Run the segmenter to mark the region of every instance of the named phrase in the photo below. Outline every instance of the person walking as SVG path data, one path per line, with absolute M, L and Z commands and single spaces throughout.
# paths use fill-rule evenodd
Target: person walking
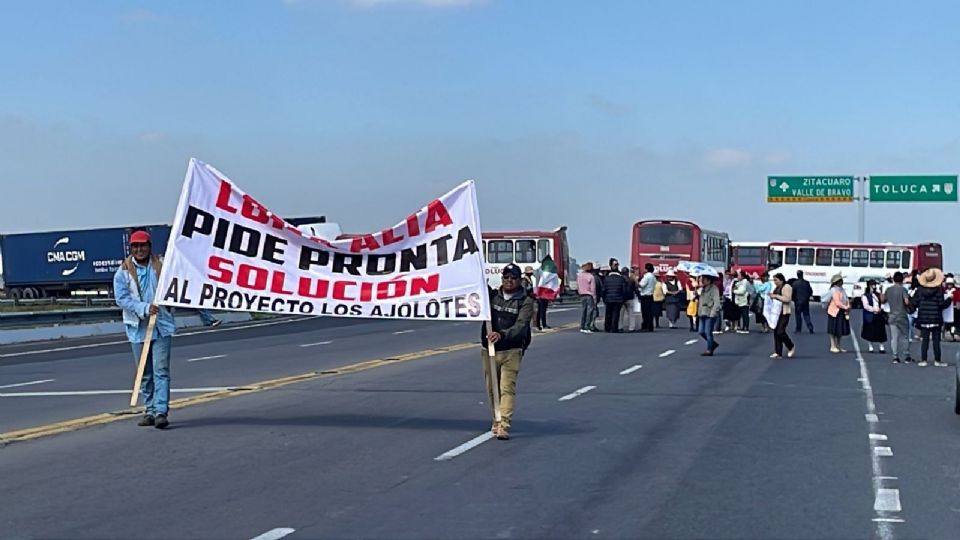
M 143 230 L 132 232 L 129 241 L 130 254 L 116 271 L 113 281 L 116 305 L 122 309 L 122 318 L 128 340 L 131 344 L 135 366 L 139 366 L 140 358 L 147 339 L 148 320 L 152 315 L 156 317 L 147 354 L 145 367 L 140 389 L 144 404 L 144 414 L 137 426 L 153 426 L 158 429 L 166 429 L 169 424 L 168 416 L 170 391 L 170 361 L 172 338 L 176 330 L 174 315 L 169 308 L 158 306 L 154 303 L 162 264 L 160 258 L 152 252 L 151 234 Z
M 796 274 L 797 276 L 792 285 L 794 297 L 794 304 L 793 308 L 796 315 L 795 333 L 800 334 L 802 331 L 802 324 L 805 318 L 807 330 L 812 334 L 814 330 L 810 314 L 810 301 L 813 295 L 812 287 L 808 281 L 804 279 L 804 274 L 802 270 L 798 270 Z
M 836 274 L 831 279 L 831 287 L 828 293 L 829 299 L 829 303 L 827 308 L 828 320 L 828 333 L 830 337 L 830 353 L 836 353 L 847 352 L 841 346 L 841 338 L 850 334 L 849 313 L 850 308 L 848 296 L 843 288 L 843 279 L 841 274 Z
M 929 268 L 918 275 L 916 294 L 911 301 L 916 308 L 916 322 L 921 334 L 921 358 L 918 367 L 926 367 L 931 339 L 933 343 L 934 366 L 946 368 L 947 364 L 941 361 L 941 339 L 943 324 L 943 310 L 953 302 L 944 298 L 941 286 L 944 280 L 943 272 L 936 268 Z
M 943 308 L 943 316 L 944 322 L 943 335 L 944 339 L 952 342 L 956 340 L 955 321 L 953 305 L 953 297 L 956 289 L 955 285 L 955 281 L 952 275 L 946 275 L 943 287 L 944 295 L 944 299 L 950 301 L 950 306 Z
M 522 358 L 532 339 L 530 328 L 535 309 L 534 299 L 522 288 L 520 267 L 511 263 L 504 267 L 501 274 L 501 285 L 499 289 L 489 289 L 490 297 L 491 319 L 490 323 L 484 323 L 481 328 L 481 359 L 484 371 L 486 388 L 493 420 L 491 431 L 499 440 L 508 440 L 511 426 L 515 402 L 516 386 Z M 497 415 L 494 409 L 494 391 L 489 350 L 491 343 L 495 350 L 493 361 L 496 371 L 496 379 L 499 383 L 500 422 L 497 422 Z
M 744 272 L 740 272 L 738 279 L 733 288 L 734 303 L 739 313 L 739 319 L 737 322 L 736 333 L 741 334 L 749 334 L 749 314 L 751 295 L 753 291 L 753 286 L 748 282 L 747 276 Z
M 582 265 L 581 270 L 577 276 L 577 281 L 578 293 L 581 304 L 581 312 L 580 333 L 592 333 L 594 329 L 595 314 L 597 303 L 598 294 L 597 279 L 593 272 L 594 266 L 592 262 L 588 261 Z
M 884 345 L 887 339 L 886 330 L 886 321 L 885 314 L 881 307 L 882 302 L 880 294 L 877 289 L 878 286 L 876 281 L 871 279 L 866 282 L 866 289 L 861 299 L 863 314 L 861 336 L 864 340 L 868 342 L 868 351 L 874 353 L 874 343 L 879 344 L 879 353 L 885 353 Z
M 787 332 L 787 327 L 792 311 L 793 291 L 791 285 L 788 284 L 783 274 L 778 273 L 774 275 L 773 284 L 773 290 L 769 296 L 772 300 L 780 301 L 782 304 L 780 315 L 774 328 L 774 352 L 770 357 L 777 359 L 782 358 L 783 354 L 783 347 L 787 346 L 787 357 L 793 358 L 796 352 L 796 347 Z
M 639 318 L 639 310 L 638 281 L 637 274 L 631 269 L 623 267 L 620 272 L 626 280 L 629 292 L 626 296 L 626 300 L 621 309 L 620 322 L 620 330 L 623 332 L 634 332 L 639 330 L 637 322 Z
M 603 298 L 605 307 L 604 330 L 608 333 L 619 333 L 621 309 L 631 293 L 631 289 L 627 280 L 619 270 L 611 270 L 604 280 L 604 296 Z
M 721 334 L 723 332 L 736 330 L 740 315 L 734 300 L 734 289 L 737 282 L 737 275 L 731 270 L 725 274 L 725 279 L 723 285 L 722 315 L 723 323 L 720 329 Z
M 686 313 L 688 317 L 690 332 L 698 332 L 698 326 L 697 317 L 698 311 L 699 285 L 699 277 L 695 275 L 691 274 L 688 278 L 684 288 L 685 290 L 687 305 Z
M 714 338 L 714 325 L 722 309 L 722 298 L 713 276 L 702 275 L 700 279 L 700 293 L 697 301 L 698 305 L 698 325 L 699 335 L 706 341 L 707 349 L 700 356 L 713 356 L 719 345 Z
M 657 279 L 653 272 L 654 266 L 650 263 L 646 263 L 644 267 L 645 272 L 639 283 L 639 288 L 642 318 L 641 332 L 654 332 L 654 327 L 653 315 L 654 313 L 654 296 Z
M 895 365 L 901 362 L 901 355 L 905 355 L 903 360 L 908 363 L 913 362 L 910 350 L 910 342 L 908 338 L 909 319 L 908 312 L 911 308 L 907 292 L 903 285 L 904 274 L 898 271 L 893 274 L 893 284 L 884 291 L 882 297 L 889 310 L 888 317 L 890 329 L 891 350 L 893 357 L 892 361 Z
M 664 304 L 666 297 L 662 281 L 658 277 L 655 282 L 653 297 L 653 312 L 655 328 L 660 329 L 660 322 L 664 312 Z
M 679 316 L 685 292 L 680 285 L 677 279 L 676 274 L 673 270 L 669 270 L 666 274 L 666 279 L 663 284 L 663 288 L 665 296 L 664 305 L 666 317 L 670 328 L 675 329 Z

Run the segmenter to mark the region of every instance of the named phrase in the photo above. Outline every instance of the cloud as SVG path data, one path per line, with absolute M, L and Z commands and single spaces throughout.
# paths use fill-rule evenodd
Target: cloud
M 780 164 L 784 163 L 790 160 L 792 156 L 789 153 L 780 151 L 782 152 L 773 152 L 764 156 L 763 161 L 768 164 L 774 164 L 772 165 Z
M 708 166 L 716 168 L 733 168 L 747 166 L 753 161 L 753 156 L 749 152 L 734 148 L 720 148 L 706 152 L 703 156 L 703 160 Z
M 592 108 L 596 110 L 612 116 L 618 117 L 625 116 L 633 112 L 633 107 L 628 104 L 616 102 L 609 99 L 601 95 L 595 94 L 589 94 L 586 99 L 587 104 Z

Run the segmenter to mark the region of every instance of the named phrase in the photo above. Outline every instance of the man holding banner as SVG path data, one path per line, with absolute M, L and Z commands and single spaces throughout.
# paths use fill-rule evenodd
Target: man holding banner
M 151 252 L 151 237 L 146 231 L 134 231 L 130 238 L 130 256 L 126 258 L 114 276 L 114 287 L 116 303 L 123 311 L 123 319 L 128 339 L 132 345 L 135 362 L 140 362 L 143 349 L 147 350 L 140 390 L 143 395 L 145 413 L 138 426 L 153 426 L 159 429 L 166 429 L 170 389 L 170 354 L 172 338 L 176 328 L 173 315 L 169 309 L 157 306 L 154 302 L 161 273 L 161 260 Z
M 521 270 L 516 264 L 507 264 L 501 274 L 501 286 L 499 290 L 491 289 L 490 304 L 493 315 L 490 327 L 485 323 L 482 332 L 481 340 L 483 348 L 481 358 L 484 368 L 485 382 L 493 416 L 493 424 L 491 430 L 498 439 L 508 440 L 512 420 L 517 379 L 523 354 L 531 341 L 530 325 L 535 309 L 534 299 L 525 292 L 521 285 Z M 495 378 L 490 377 L 494 365 L 496 370 Z M 499 381 L 499 389 L 495 388 L 494 381 Z M 492 355 L 489 346 L 493 346 L 494 351 Z

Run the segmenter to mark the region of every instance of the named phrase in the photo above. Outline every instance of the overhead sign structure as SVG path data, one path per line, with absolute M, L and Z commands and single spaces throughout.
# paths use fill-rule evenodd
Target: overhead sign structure
M 955 175 L 912 175 L 910 176 L 871 176 L 869 180 L 869 201 L 874 202 L 958 202 L 957 190 L 959 178 Z
M 845 203 L 854 201 L 854 176 L 767 176 L 767 182 L 768 194 L 767 201 L 771 203 Z

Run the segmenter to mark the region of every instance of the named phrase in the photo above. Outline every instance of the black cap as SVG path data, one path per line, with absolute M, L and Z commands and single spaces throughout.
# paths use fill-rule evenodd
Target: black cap
M 517 278 L 520 278 L 522 274 L 520 267 L 516 264 L 510 263 L 505 266 L 502 271 L 502 274 L 510 274 Z

